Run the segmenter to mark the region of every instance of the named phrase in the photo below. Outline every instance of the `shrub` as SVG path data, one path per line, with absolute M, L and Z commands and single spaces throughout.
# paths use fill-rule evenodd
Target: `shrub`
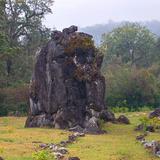
M 0 89 L 0 116 L 6 116 L 10 113 L 14 114 L 19 113 L 19 115 L 26 115 L 28 108 L 28 94 L 29 96 L 28 86 L 26 85 L 22 85 L 24 86 L 20 86 L 15 88 L 6 88 Z
M 105 127 L 105 121 L 101 119 L 99 119 L 98 122 L 99 127 L 102 131 Z
M 147 127 L 149 124 L 150 119 L 146 117 L 142 117 L 139 119 L 140 121 L 143 126 L 143 130 L 146 131 Z
M 147 112 L 152 110 L 154 108 L 150 106 L 142 106 L 144 107 L 140 107 L 136 110 L 142 112 Z
M 43 150 L 39 151 L 33 154 L 32 156 L 33 160 L 54 160 L 54 156 L 52 155 L 51 154 L 48 150 Z
M 150 119 L 147 117 L 142 117 L 139 119 L 140 121 L 143 126 L 143 130 L 146 131 L 148 125 L 149 126 L 153 126 L 154 130 L 155 130 L 160 127 L 160 119 L 156 117 L 155 117 L 151 119 Z
M 155 117 L 151 119 L 150 118 L 149 124 L 154 127 L 155 130 L 158 126 L 159 129 L 160 123 L 160 119 L 156 117 Z
M 112 111 L 115 113 L 124 113 L 129 112 L 129 108 L 127 107 L 112 107 Z
M 159 106 L 160 104 L 160 83 L 159 76 L 160 78 L 160 73 L 157 72 L 155 68 L 141 68 L 132 67 L 132 68 L 126 65 L 114 64 L 111 65 L 109 65 L 106 71 L 104 71 L 105 76 L 106 80 L 106 102 L 109 107 L 110 105 L 112 109 L 116 111 L 117 110 L 122 110 L 118 108 L 122 108 L 125 107 L 129 108 L 129 111 L 137 111 L 139 110 L 145 106 L 147 106 L 147 108 L 143 108 L 148 110 L 148 105 L 149 107 L 150 108 L 155 108 Z M 116 106 L 115 110 L 112 108 Z

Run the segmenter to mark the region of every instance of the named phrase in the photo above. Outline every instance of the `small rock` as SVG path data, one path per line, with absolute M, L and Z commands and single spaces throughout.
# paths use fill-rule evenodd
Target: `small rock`
M 96 117 L 92 117 L 92 119 L 91 117 L 87 123 L 86 121 L 86 126 L 84 132 L 90 134 L 104 134 L 105 132 L 101 130 L 98 124 L 98 119 Z
M 32 141 L 32 143 L 44 143 L 41 141 Z
M 55 158 L 59 160 L 65 157 L 64 156 L 64 155 L 60 153 L 56 152 L 54 152 L 54 154 Z
M 74 132 L 76 133 L 72 134 L 76 137 L 84 137 L 85 135 L 85 133 Z
M 105 110 L 101 111 L 100 115 L 100 119 L 104 120 L 106 122 L 114 122 L 115 121 L 115 117 L 113 113 L 109 111 Z
M 67 141 L 61 141 L 60 144 L 61 147 L 64 147 L 68 144 Z
M 144 140 L 147 135 L 148 134 L 142 134 L 144 135 L 140 135 L 136 137 L 137 142 L 138 141 L 140 141 Z
M 152 152 L 155 154 L 157 154 L 158 151 L 160 151 L 160 142 L 159 141 L 155 141 L 153 144 Z
M 135 131 L 142 131 L 144 127 L 143 124 L 139 124 L 135 129 Z
M 155 109 L 153 112 L 152 111 L 149 115 L 149 118 L 160 117 L 160 108 Z
M 58 146 L 54 144 L 50 144 L 49 149 L 53 149 Z
M 70 142 L 74 142 L 76 140 L 76 136 L 72 135 L 70 135 L 69 134 L 68 139 Z
M 58 148 L 58 152 L 62 154 L 67 154 L 68 152 L 69 151 L 65 148 L 63 147 L 59 147 L 61 148 Z
M 145 148 L 150 150 L 155 154 L 157 151 L 157 149 L 156 149 L 158 145 L 158 142 L 154 140 L 150 142 L 146 142 L 144 145 Z
M 153 148 L 152 147 L 152 142 L 147 142 L 145 143 L 144 144 L 144 148 L 149 149 Z
M 148 142 L 144 139 L 140 141 L 143 146 L 144 144 Z
M 39 147 L 44 149 L 48 147 L 48 144 L 45 144 L 43 143 L 39 145 Z
M 52 151 L 54 152 L 58 152 L 59 147 L 56 145 L 54 146 L 52 146 Z
M 157 151 L 155 155 L 158 157 L 160 157 L 160 151 Z
M 74 127 L 69 129 L 69 131 L 76 132 L 83 132 L 84 129 L 80 126 L 78 125 Z
M 146 129 L 146 131 L 153 132 L 155 132 L 155 130 L 153 126 L 147 126 Z
M 68 160 L 80 160 L 80 158 L 76 157 L 69 157 Z
M 129 119 L 125 116 L 124 115 L 120 115 L 118 119 L 117 118 L 117 122 L 124 124 L 130 124 L 130 123 Z

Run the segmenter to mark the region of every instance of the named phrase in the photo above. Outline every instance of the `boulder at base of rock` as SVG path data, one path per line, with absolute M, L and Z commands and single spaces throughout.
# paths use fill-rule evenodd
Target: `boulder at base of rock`
M 78 125 L 72 128 L 69 128 L 69 131 L 76 132 L 84 133 L 83 132 L 84 130 L 85 129 L 80 126 Z
M 104 120 L 106 122 L 114 122 L 116 120 L 114 114 L 111 112 L 107 110 L 102 110 L 100 114 L 100 119 Z
M 125 116 L 124 115 L 120 115 L 117 119 L 118 124 L 119 123 L 126 124 L 130 124 L 130 123 L 129 119 Z
M 101 65 L 103 60 L 103 56 L 94 45 L 92 38 L 92 36 L 81 32 L 77 32 L 77 26 L 73 26 L 64 29 L 63 32 L 59 31 L 54 31 L 51 36 L 51 39 L 36 57 L 35 65 L 30 86 L 30 93 L 29 97 L 30 105 L 30 109 L 27 121 L 25 127 L 51 127 L 63 129 L 67 129 L 72 128 L 78 126 L 76 130 L 82 130 L 81 128 L 87 131 L 95 132 L 100 131 L 99 127 L 96 121 L 92 122 L 95 116 L 98 120 L 101 116 L 105 121 L 111 121 L 114 119 L 114 115 L 107 110 L 104 99 L 105 95 L 105 79 L 101 72 Z
M 84 133 L 93 134 L 102 134 L 107 132 L 101 130 L 98 124 L 98 119 L 95 117 L 93 117 L 88 120 L 90 121 L 87 121 L 85 126 Z

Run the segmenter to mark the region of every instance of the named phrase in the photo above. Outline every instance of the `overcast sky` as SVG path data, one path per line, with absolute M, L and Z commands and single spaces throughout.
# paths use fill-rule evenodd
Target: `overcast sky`
M 53 13 L 54 14 L 46 16 L 45 24 L 49 27 L 51 28 L 56 27 L 57 29 L 61 29 L 65 27 L 67 27 L 73 24 L 81 27 L 88 26 L 96 24 L 100 24 L 107 23 L 109 19 L 110 20 L 117 21 L 127 20 L 131 21 L 160 20 L 160 0 L 55 0 L 54 6 L 52 7 Z

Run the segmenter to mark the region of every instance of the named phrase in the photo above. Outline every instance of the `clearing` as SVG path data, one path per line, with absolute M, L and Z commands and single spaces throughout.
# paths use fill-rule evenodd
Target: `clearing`
M 136 142 L 135 138 L 139 133 L 134 131 L 134 127 L 139 123 L 139 118 L 146 115 L 147 113 L 138 112 L 140 113 L 128 113 L 124 114 L 131 120 L 131 125 L 121 125 L 113 124 L 109 123 L 105 125 L 105 129 L 106 129 L 108 133 L 104 135 L 88 135 L 85 137 L 80 138 L 77 142 L 68 146 L 69 151 L 71 156 L 78 156 L 82 160 L 154 160 L 159 159 L 154 156 L 142 147 L 140 143 Z M 24 128 L 24 124 L 26 119 L 25 117 L 0 117 L 0 156 L 4 157 L 7 160 L 32 160 L 32 154 L 36 151 L 38 144 L 33 142 L 52 143 L 56 143 L 61 141 L 67 139 L 67 137 L 70 133 L 66 131 L 54 129 L 43 129 L 35 128 L 27 129 L 29 128 Z M 160 133 L 152 133 L 146 138 L 152 140 L 160 140 Z

